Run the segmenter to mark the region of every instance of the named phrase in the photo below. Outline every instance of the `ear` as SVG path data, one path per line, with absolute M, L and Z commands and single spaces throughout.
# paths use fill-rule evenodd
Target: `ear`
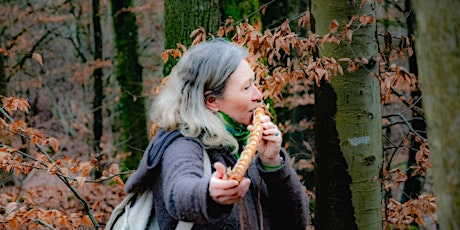
M 206 107 L 212 111 L 214 112 L 218 112 L 219 110 L 218 101 L 216 97 L 210 93 L 205 93 L 205 99 Z

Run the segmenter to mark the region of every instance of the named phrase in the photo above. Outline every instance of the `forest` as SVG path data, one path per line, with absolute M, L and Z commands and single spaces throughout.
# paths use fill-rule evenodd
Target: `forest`
M 256 80 L 273 117 L 282 132 L 285 147 L 291 157 L 290 164 L 295 169 L 310 200 L 310 222 L 307 229 L 460 229 L 460 198 L 457 194 L 460 189 L 460 145 L 456 139 L 460 129 L 460 32 L 460 21 L 455 17 L 460 8 L 460 1 L 435 0 L 346 0 L 128 0 L 1 0 L 0 8 L 0 229 L 104 229 L 112 211 L 126 195 L 123 190 L 124 182 L 136 168 L 144 151 L 157 127 L 148 117 L 150 106 L 162 83 L 181 56 L 190 46 L 216 38 L 226 39 L 247 48 L 250 54 L 248 60 L 256 75 Z

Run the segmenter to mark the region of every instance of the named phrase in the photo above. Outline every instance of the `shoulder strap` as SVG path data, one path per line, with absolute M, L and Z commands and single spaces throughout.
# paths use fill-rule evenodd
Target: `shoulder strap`
M 149 191 L 142 193 L 141 198 L 136 197 L 137 193 L 128 193 L 124 199 L 113 211 L 107 224 L 107 229 L 129 229 L 135 227 L 128 221 L 134 217 L 129 217 L 130 209 L 134 209 L 135 215 L 144 214 L 144 215 L 150 213 L 149 211 L 153 206 L 153 194 L 150 189 Z M 211 175 L 211 164 L 209 156 L 205 148 L 203 146 L 203 171 L 205 176 Z M 177 227 L 176 225 L 176 230 L 192 230 L 194 223 L 192 222 L 179 221 Z M 160 229 L 155 215 L 153 219 L 149 229 L 154 229 L 152 230 Z M 140 216 L 136 216 L 136 223 L 142 226 L 148 225 L 144 222 L 148 219 L 147 217 L 137 218 Z M 145 208 L 140 213 L 138 207 L 139 205 Z M 134 204 L 130 203 L 134 200 Z M 146 210 L 147 206 L 149 210 Z M 142 198 L 147 197 L 149 198 Z
M 204 146 L 203 149 L 203 157 L 204 155 L 203 161 L 203 165 L 204 175 L 206 176 L 210 176 L 211 174 L 211 164 L 209 156 Z

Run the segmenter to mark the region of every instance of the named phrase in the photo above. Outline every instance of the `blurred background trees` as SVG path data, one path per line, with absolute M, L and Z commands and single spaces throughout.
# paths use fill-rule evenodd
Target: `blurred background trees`
M 456 84 L 455 72 L 457 44 L 447 39 L 449 46 L 431 48 L 426 45 L 437 38 L 455 38 L 450 30 L 431 33 L 421 30 L 422 38 L 416 40 L 414 34 L 414 15 L 423 24 L 430 22 L 430 28 L 456 28 L 454 21 L 444 24 L 458 5 L 445 3 L 450 9 L 439 8 L 443 19 L 431 19 L 426 9 L 435 9 L 439 4 L 413 9 L 409 1 L 363 1 L 348 5 L 343 2 L 318 2 L 306 0 L 190 1 L 190 5 L 174 0 L 92 1 L 19 0 L 3 2 L 0 7 L 0 91 L 2 95 L 0 145 L 4 168 L 21 158 L 23 165 L 42 160 L 28 157 L 49 154 L 49 159 L 41 161 L 45 166 L 28 171 L 19 166 L 2 174 L 0 212 L 9 214 L 0 221 L 3 226 L 14 223 L 12 216 L 21 217 L 19 209 L 9 209 L 12 204 L 42 211 L 56 210 L 85 219 L 85 213 L 93 212 L 99 224 L 103 225 L 111 211 L 123 196 L 121 185 L 112 184 L 129 171 L 119 171 L 116 165 L 125 162 L 126 169 L 135 167 L 149 138 L 147 132 L 150 128 L 146 113 L 156 88 L 176 61 L 171 57 L 166 65 L 161 58 L 163 51 L 177 48 L 178 43 L 187 47 L 198 38 L 207 39 L 225 34 L 229 39 L 253 48 L 257 41 L 273 41 L 261 51 L 252 50 L 261 85 L 270 85 L 266 91 L 276 120 L 283 131 L 285 145 L 292 157 L 293 165 L 311 197 L 312 225 L 324 229 L 330 224 L 363 228 L 357 203 L 364 189 L 358 188 L 357 183 L 370 183 L 368 189 L 373 195 L 360 201 L 376 216 L 382 210 L 384 228 L 395 229 L 410 225 L 421 228 L 436 229 L 433 182 L 430 165 L 422 97 L 425 88 L 437 102 L 426 102 L 430 113 L 440 112 L 430 127 L 441 127 L 434 151 L 443 153 L 438 168 L 455 169 L 448 159 L 455 159 L 455 143 L 449 139 L 456 130 L 455 116 L 441 117 L 455 111 L 455 99 L 458 95 Z M 67 179 L 78 177 L 78 191 L 84 199 L 77 202 L 68 196 L 70 190 L 51 180 L 57 166 L 62 169 L 68 166 L 72 174 Z M 20 131 L 30 127 L 42 135 L 48 149 L 44 152 L 32 144 L 31 132 Z M 337 193 L 337 210 L 320 203 L 327 202 L 329 190 Z M 459 184 L 451 183 L 436 188 L 440 192 L 451 187 L 444 197 L 457 190 Z M 21 107 L 29 112 L 14 111 L 21 100 L 13 98 L 25 98 L 31 108 Z M 20 221 L 42 226 L 57 224 L 42 217 L 43 224 L 26 218 Z M 450 174 L 440 170 L 435 181 L 442 181 L 444 175 L 458 175 L 458 171 L 451 169 Z M 39 202 L 46 194 L 53 194 L 60 202 Z M 426 77 L 436 82 L 418 80 L 419 63 Z M 341 215 L 341 208 L 354 211 L 354 216 Z M 441 214 L 452 223 L 459 221 L 453 215 Z M 446 67 L 441 72 L 428 72 L 433 66 Z M 90 221 L 74 221 L 84 226 L 97 226 Z M 51 145 L 49 137 L 59 139 L 59 145 Z M 414 53 L 433 59 L 416 60 Z M 440 202 L 445 210 L 452 210 L 448 204 Z M 444 81 L 449 80 L 440 88 L 431 88 Z M 340 65 L 344 74 L 334 74 Z M 23 128 L 12 131 L 12 124 Z M 434 80 L 434 76 L 453 77 Z M 448 122 L 446 127 L 435 122 Z M 355 140 L 359 148 L 351 147 Z M 320 78 L 327 73 L 330 79 Z
M 460 27 L 460 23 L 452 12 L 460 9 L 460 3 L 456 1 L 413 1 L 414 8 L 417 15 L 415 30 L 417 38 L 417 57 L 421 82 L 424 98 L 423 102 L 426 113 L 427 128 L 431 154 L 430 159 L 433 165 L 434 187 L 437 196 L 439 221 L 441 229 L 455 229 L 460 227 L 460 197 L 456 194 L 460 187 L 460 182 L 458 178 L 460 171 L 458 161 L 460 154 L 460 146 L 455 136 L 460 130 L 460 103 L 458 99 L 460 87 L 460 77 L 458 73 L 460 69 L 459 34 L 455 31 Z

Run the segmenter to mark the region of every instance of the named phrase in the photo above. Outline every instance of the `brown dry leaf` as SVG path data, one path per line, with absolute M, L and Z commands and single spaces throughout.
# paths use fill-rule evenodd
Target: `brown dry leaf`
M 394 49 L 392 51 L 391 49 L 389 60 L 391 62 L 395 62 L 398 58 L 398 51 Z
M 33 53 L 32 56 L 32 58 L 36 60 L 41 66 L 43 66 L 43 62 L 42 55 L 37 53 Z
M 262 15 L 265 15 L 267 9 L 267 5 L 263 5 L 261 8 L 261 11 Z
M 299 18 L 298 22 L 298 26 L 301 28 L 307 28 L 310 24 L 310 13 L 311 12 L 307 11 Z
M 224 36 L 225 32 L 225 27 L 223 26 L 219 26 L 218 33 L 217 31 L 217 36 L 221 38 Z
M 339 25 L 338 21 L 334 19 L 331 23 L 330 27 L 329 28 L 331 34 L 332 32 L 332 34 L 337 32 L 338 30 Z
M 54 163 L 49 164 L 47 168 L 47 171 L 50 172 L 51 172 L 56 165 L 56 162 L 52 162 Z
M 347 29 L 346 32 L 346 36 L 348 44 L 350 44 L 352 42 L 353 30 L 349 29 Z
M 92 222 L 90 218 L 86 215 L 82 217 L 82 222 L 87 226 L 92 226 Z
M 347 71 L 351 73 L 356 71 L 357 69 L 358 71 L 358 66 L 356 64 L 353 60 L 349 60 L 348 64 Z
M 25 129 L 27 126 L 23 120 L 19 120 L 17 121 L 13 121 L 15 122 L 11 123 L 10 128 L 13 132 L 17 132 L 21 129 Z
M 91 163 L 89 162 L 84 162 L 78 165 L 78 169 L 79 171 L 83 171 L 82 174 L 83 177 L 85 177 L 89 174 L 93 167 Z
M 282 23 L 281 27 L 281 31 L 287 32 L 291 32 L 290 31 L 289 23 L 290 21 L 291 20 L 287 19 Z
M 117 164 L 112 164 L 109 168 L 109 172 L 113 174 L 118 174 L 120 172 L 119 169 L 119 165 Z
M 363 26 L 366 26 L 368 24 L 372 24 L 374 21 L 374 17 L 371 15 L 363 15 L 359 16 L 359 19 Z
M 97 209 L 100 205 L 101 201 L 98 201 L 94 202 L 94 203 L 91 207 L 92 211 L 93 210 Z
M 0 48 L 0 54 L 3 54 L 3 56 L 8 56 L 8 51 L 6 49 Z
M 203 27 L 199 27 L 199 28 L 194 30 L 194 31 L 191 32 L 190 37 L 191 38 L 197 37 L 201 34 L 205 33 L 205 31 Z
M 124 182 L 122 181 L 120 177 L 116 176 L 115 178 L 114 176 L 114 179 L 117 183 L 118 184 L 121 186 L 124 186 Z
M 182 50 L 182 54 L 183 53 L 187 52 L 187 47 L 184 45 L 180 43 L 176 43 L 176 46 L 177 48 Z
M 226 19 L 224 27 L 225 26 L 226 27 L 233 24 L 234 23 L 234 19 L 232 17 L 228 17 L 230 18 Z
M 53 150 L 54 152 L 58 152 L 59 145 L 59 141 L 55 138 L 49 138 L 45 140 L 45 144 L 49 145 Z
M 161 53 L 161 58 L 162 58 L 164 63 L 168 63 L 167 62 L 169 58 L 169 50 L 166 50 Z
M 348 58 L 339 58 L 338 61 L 341 62 L 348 62 L 352 59 Z
M 2 97 L 3 108 L 10 114 L 8 115 L 12 115 L 13 114 L 11 113 L 17 109 L 17 105 L 16 98 L 12 97 L 10 98 Z
M 22 98 L 17 98 L 16 101 L 17 105 L 17 109 L 19 109 L 21 111 L 28 113 L 30 108 L 31 108 L 30 105 L 26 99 Z
M 86 180 L 86 178 L 84 177 L 77 177 L 75 178 L 78 184 L 78 185 L 83 186 Z

